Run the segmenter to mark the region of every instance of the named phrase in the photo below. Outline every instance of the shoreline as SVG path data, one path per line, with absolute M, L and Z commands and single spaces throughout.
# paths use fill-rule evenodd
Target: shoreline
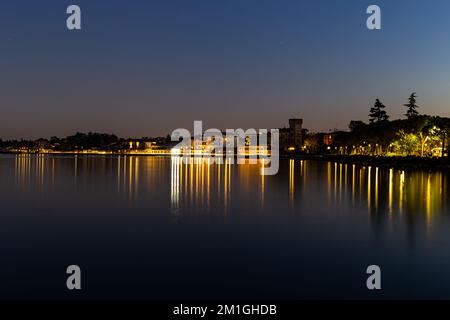
M 424 158 L 413 156 L 371 156 L 349 155 L 295 155 L 297 156 L 279 157 L 281 158 L 307 160 L 330 161 L 348 164 L 353 164 L 367 166 L 373 166 L 385 168 L 393 168 L 402 170 L 417 169 L 437 170 L 450 169 L 450 157 L 440 158 Z
M 368 166 L 375 166 L 385 168 L 392 168 L 404 170 L 413 169 L 439 169 L 450 169 L 450 157 L 438 158 L 423 158 L 415 156 L 372 156 L 350 155 L 302 155 L 280 154 L 280 159 L 287 159 L 310 160 L 341 163 Z M 173 155 L 169 153 L 121 153 L 101 151 L 97 152 L 47 152 L 43 153 L 35 152 L 21 152 L 5 151 L 1 150 L 0 154 L 18 155 L 22 154 L 31 155 L 50 155 L 83 156 L 137 156 L 160 157 L 170 157 Z

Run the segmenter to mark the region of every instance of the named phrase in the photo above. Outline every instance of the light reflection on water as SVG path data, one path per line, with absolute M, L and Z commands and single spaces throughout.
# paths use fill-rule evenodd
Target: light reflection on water
M 118 196 L 126 197 L 130 202 L 137 200 L 140 192 L 145 192 L 152 188 L 165 185 L 167 173 L 170 169 L 170 192 L 171 214 L 180 215 L 183 208 L 195 207 L 205 212 L 220 208 L 225 212 L 229 210 L 233 195 L 232 188 L 239 186 L 239 193 L 246 192 L 256 196 L 255 204 L 264 208 L 268 184 L 272 185 L 271 192 L 281 193 L 286 192 L 288 202 L 291 207 L 302 207 L 301 201 L 313 200 L 322 197 L 315 194 L 318 185 L 325 193 L 328 206 L 364 206 L 370 214 L 385 214 L 390 217 L 394 215 L 411 214 L 419 219 L 423 216 L 428 226 L 435 216 L 448 209 L 448 175 L 441 171 L 414 171 L 408 172 L 396 169 L 331 162 L 319 162 L 304 160 L 288 160 L 282 163 L 278 176 L 263 176 L 259 174 L 262 163 L 256 165 L 248 164 L 239 165 L 231 164 L 227 158 L 222 165 L 216 164 L 210 159 L 191 158 L 187 163 L 179 157 L 141 157 L 137 156 L 93 157 L 80 156 L 66 157 L 55 157 L 44 155 L 15 155 L 14 160 L 14 173 L 15 187 L 21 191 L 32 190 L 40 192 L 47 192 L 55 190 L 55 180 L 73 180 L 73 190 L 79 190 L 84 185 L 92 183 L 91 179 L 101 179 L 115 187 Z M 4 169 L 3 175 L 11 174 Z
M 268 185 L 271 192 L 280 193 L 286 192 L 289 205 L 293 208 L 305 207 L 303 201 L 316 200 L 323 197 L 316 194 L 318 184 L 326 193 L 326 202 L 330 207 L 364 206 L 370 214 L 384 214 L 388 216 L 410 214 L 419 218 L 424 217 L 427 225 L 432 224 L 435 216 L 448 210 L 448 175 L 441 171 L 414 171 L 408 172 L 401 170 L 332 162 L 319 162 L 304 160 L 290 160 L 282 161 L 280 172 L 276 177 L 259 175 L 262 163 L 255 165 L 250 164 L 236 165 L 227 160 L 222 164 L 216 164 L 210 159 L 191 159 L 188 163 L 177 157 L 141 157 L 137 156 L 93 157 L 80 156 L 66 157 L 55 157 L 44 155 L 15 155 L 14 160 L 14 173 L 15 187 L 24 192 L 31 189 L 38 192 L 55 191 L 56 181 L 66 183 L 71 180 L 75 191 L 89 184 L 100 182 L 107 183 L 114 187 L 118 196 L 127 198 L 130 202 L 137 201 L 140 192 L 147 192 L 156 187 L 165 188 L 166 175 L 170 172 L 170 192 L 171 214 L 181 215 L 184 208 L 196 208 L 205 212 L 217 209 L 228 211 L 233 200 L 232 186 L 238 186 L 240 194 L 249 193 L 255 196 L 257 207 L 264 208 Z M 10 175 L 4 166 L 2 176 Z
M 72 259 L 65 252 L 67 244 L 84 264 L 102 266 L 103 261 L 114 261 L 120 270 L 128 270 L 126 281 L 117 291 L 103 291 L 104 283 L 97 285 L 99 297 L 122 296 L 169 298 L 215 297 L 220 298 L 251 298 L 360 297 L 366 294 L 354 277 L 368 263 L 380 263 L 391 272 L 387 275 L 395 286 L 385 289 L 383 298 L 401 297 L 450 297 L 450 277 L 439 274 L 440 268 L 450 267 L 450 257 L 446 250 L 450 244 L 449 176 L 445 171 L 407 171 L 371 166 L 293 159 L 280 160 L 280 172 L 275 176 L 260 176 L 261 163 L 237 165 L 226 161 L 221 165 L 195 158 L 186 164 L 179 157 L 2 155 L 0 159 L 0 191 L 3 196 L 0 233 L 0 253 L 11 258 L 11 267 L 0 269 L 0 279 L 9 292 L 16 292 L 16 296 L 35 297 L 38 291 L 20 291 L 16 273 L 26 273 L 23 268 L 38 261 L 47 267 L 56 265 L 55 259 L 64 264 Z M 404 266 L 423 277 L 415 292 L 406 286 L 411 277 L 402 271 Z M 58 280 L 51 277 L 45 281 L 54 281 L 54 288 L 49 287 L 48 297 L 59 297 Z M 184 265 L 187 260 L 192 269 L 175 274 L 169 270 L 175 265 Z M 147 284 L 155 290 L 146 292 L 142 278 L 154 274 L 159 280 L 150 277 Z M 325 271 L 330 268 L 340 271 L 341 281 Z M 193 292 L 187 279 L 195 279 L 197 291 Z M 440 291 L 433 291 L 433 284 L 439 284 Z M 142 264 L 142 274 L 134 269 Z M 214 290 L 208 285 L 219 282 Z M 276 269 L 287 268 L 281 275 Z M 168 252 L 178 252 L 168 259 Z M 0 289 L 0 297 L 8 295 Z M 101 274 L 96 274 L 96 279 L 103 279 Z M 208 273 L 206 266 L 216 272 Z M 32 247 L 23 245 L 32 241 Z M 230 267 L 231 261 L 240 261 Z

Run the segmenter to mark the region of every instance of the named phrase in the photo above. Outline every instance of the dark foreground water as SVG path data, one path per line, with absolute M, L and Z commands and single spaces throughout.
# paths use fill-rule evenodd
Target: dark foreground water
M 71 157 L 57 156 L 1 155 L 0 160 L 0 298 L 94 298 L 211 299 L 268 298 L 272 299 L 337 298 L 450 298 L 450 176 L 445 172 L 402 171 L 315 161 L 281 160 L 280 174 L 270 177 L 259 176 L 259 165 L 209 165 L 205 163 L 181 164 L 178 158 L 160 157 Z M 66 267 L 73 263 L 82 268 L 82 292 L 75 292 L 66 290 Z M 366 267 L 372 264 L 380 265 L 382 272 L 382 291 L 370 292 L 366 289 Z

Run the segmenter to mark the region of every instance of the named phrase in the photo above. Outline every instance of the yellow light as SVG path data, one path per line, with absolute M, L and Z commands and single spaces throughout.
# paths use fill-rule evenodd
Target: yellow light
M 172 148 L 171 150 L 171 154 L 173 155 L 177 155 L 181 154 L 181 153 L 180 149 L 176 148 Z

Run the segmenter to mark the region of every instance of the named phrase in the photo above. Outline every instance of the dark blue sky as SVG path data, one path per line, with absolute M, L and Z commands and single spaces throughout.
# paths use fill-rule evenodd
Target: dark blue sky
M 191 128 L 193 120 L 203 120 L 205 126 L 222 128 L 255 127 L 271 128 L 285 125 L 289 117 L 304 117 L 304 126 L 313 131 L 347 127 L 351 119 L 366 120 L 369 107 L 378 96 L 387 106 L 392 118 L 401 117 L 404 112 L 402 105 L 412 91 L 418 91 L 420 112 L 450 116 L 450 0 L 401 0 L 379 1 L 351 0 L 226 0 L 154 0 L 62 1 L 4 0 L 0 4 L 0 138 L 31 138 L 68 135 L 78 131 L 113 132 L 121 136 L 149 136 L 169 133 L 177 127 Z M 66 30 L 66 6 L 77 3 L 82 9 L 82 31 Z M 382 9 L 382 31 L 369 31 L 366 27 L 366 7 L 377 3 Z

